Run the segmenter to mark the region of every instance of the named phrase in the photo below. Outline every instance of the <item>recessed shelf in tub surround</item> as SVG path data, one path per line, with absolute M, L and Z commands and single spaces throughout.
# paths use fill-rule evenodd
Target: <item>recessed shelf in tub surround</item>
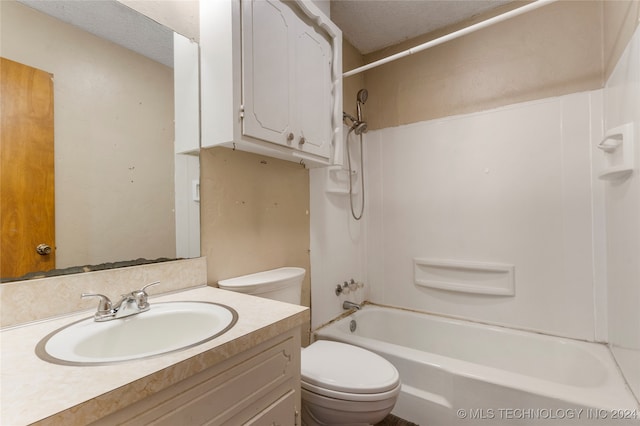
M 304 307 L 203 286 L 173 293 L 155 298 L 150 303 L 191 300 L 214 302 L 230 306 L 238 312 L 238 321 L 229 331 L 206 343 L 181 351 L 143 360 L 104 366 L 65 366 L 45 362 L 36 356 L 34 349 L 39 340 L 51 332 L 69 323 L 92 315 L 87 312 L 7 329 L 1 332 L 2 344 L 1 383 L 3 391 L 0 418 L 3 424 L 19 425 L 36 423 L 41 425 L 74 424 L 87 424 L 164 390 L 230 358 L 271 340 L 309 321 L 309 310 Z
M 494 263 L 460 260 L 414 258 L 414 282 L 417 286 L 457 292 L 501 296 L 513 296 L 515 292 L 515 265 L 503 263 Z

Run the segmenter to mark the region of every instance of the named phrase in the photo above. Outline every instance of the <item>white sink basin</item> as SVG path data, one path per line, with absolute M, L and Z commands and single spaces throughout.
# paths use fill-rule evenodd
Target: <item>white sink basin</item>
M 237 312 L 231 308 L 223 305 L 205 302 L 168 302 L 151 304 L 151 310 L 133 316 L 102 322 L 95 322 L 93 317 L 75 322 L 57 330 L 42 339 L 36 347 L 36 354 L 42 359 L 49 362 L 66 365 L 102 365 L 151 357 L 188 348 L 205 342 L 219 336 L 229 330 L 237 321 Z

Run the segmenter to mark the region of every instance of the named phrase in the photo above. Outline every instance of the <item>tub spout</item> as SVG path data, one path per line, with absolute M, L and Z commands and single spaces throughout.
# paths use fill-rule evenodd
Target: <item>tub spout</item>
M 342 306 L 344 310 L 354 309 L 358 310 L 361 309 L 361 305 L 348 301 L 344 301 Z

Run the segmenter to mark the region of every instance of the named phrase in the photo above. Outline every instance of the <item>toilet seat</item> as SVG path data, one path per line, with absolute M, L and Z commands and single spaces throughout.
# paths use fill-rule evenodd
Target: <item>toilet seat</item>
M 332 398 L 353 401 L 379 401 L 395 396 L 399 391 L 400 382 L 399 373 L 392 364 L 380 356 L 367 350 L 352 345 L 331 341 L 319 340 L 302 350 L 301 375 L 301 384 L 302 388 L 314 393 Z
M 390 390 L 379 393 L 352 393 L 340 392 L 324 388 L 310 384 L 302 380 L 301 383 L 301 388 L 317 395 L 334 399 L 356 402 L 372 402 L 389 400 L 396 397 L 400 390 L 400 384 Z

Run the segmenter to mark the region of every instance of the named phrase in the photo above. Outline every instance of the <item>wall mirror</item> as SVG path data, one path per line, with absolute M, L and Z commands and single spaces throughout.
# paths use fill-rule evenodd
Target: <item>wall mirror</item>
M 176 253 L 176 198 L 174 136 L 173 31 L 116 1 L 1 1 L 1 57 L 51 73 L 53 84 L 55 167 L 55 269 L 134 260 L 185 257 Z M 16 277 L 6 276 L 3 270 L 1 277 L 4 282 Z M 91 33 L 77 26 L 84 25 Z

